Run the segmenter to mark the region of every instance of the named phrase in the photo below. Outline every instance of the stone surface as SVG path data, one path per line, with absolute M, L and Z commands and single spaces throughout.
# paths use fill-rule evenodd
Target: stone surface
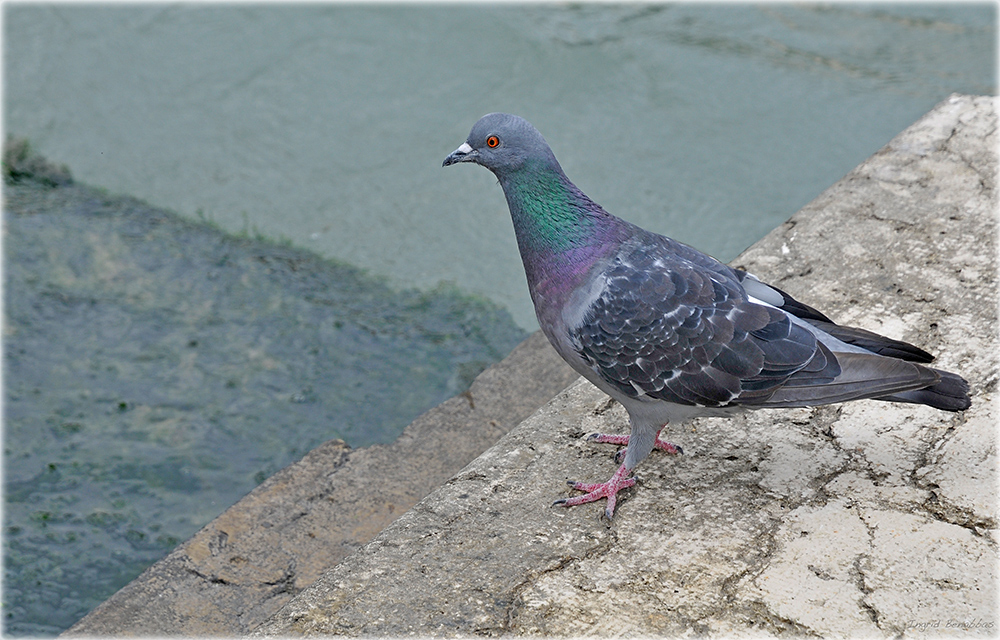
M 480 374 L 466 393 L 449 400 L 419 417 L 391 444 L 352 450 L 340 441 L 328 441 L 265 482 L 65 632 L 64 636 L 128 635 L 133 636 L 169 636 L 239 635 L 254 628 L 328 569 L 352 553 L 577 377 L 556 355 L 540 332 L 523 341 L 507 358 Z
M 923 407 L 867 401 L 809 409 L 761 411 L 727 419 L 705 419 L 666 429 L 666 438 L 684 447 L 685 456 L 652 455 L 637 469 L 637 487 L 625 492 L 612 524 L 599 520 L 603 502 L 566 509 L 549 506 L 554 499 L 573 494 L 563 480 L 601 481 L 614 472 L 613 447 L 586 442 L 586 433 L 627 429 L 625 412 L 588 383 L 578 381 L 352 555 L 331 569 L 254 632 L 254 636 L 339 635 L 802 635 L 885 637 L 930 633 L 963 637 L 997 632 L 996 464 L 997 308 L 996 98 L 952 96 L 735 261 L 831 317 L 915 343 L 939 355 L 937 365 L 963 374 L 971 384 L 973 406 L 960 415 Z

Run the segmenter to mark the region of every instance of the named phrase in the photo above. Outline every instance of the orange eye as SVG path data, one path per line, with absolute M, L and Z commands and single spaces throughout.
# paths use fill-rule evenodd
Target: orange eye
M 486 143 L 488 147 L 493 148 L 497 147 L 500 142 L 498 136 L 492 135 L 487 138 Z

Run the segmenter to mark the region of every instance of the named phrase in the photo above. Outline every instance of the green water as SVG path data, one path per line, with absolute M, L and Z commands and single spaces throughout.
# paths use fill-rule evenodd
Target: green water
M 475 120 L 489 111 L 509 111 L 528 118 L 544 134 L 572 180 L 610 212 L 729 260 L 807 203 L 952 92 L 994 93 L 996 9 L 994 4 L 507 4 L 431 5 L 405 4 L 185 5 L 5 5 L 5 123 L 8 130 L 31 139 L 42 152 L 70 165 L 80 180 L 137 196 L 194 218 L 198 209 L 232 232 L 246 224 L 388 277 L 403 285 L 430 288 L 443 278 L 508 307 L 519 325 L 532 330 L 535 322 L 503 197 L 490 173 L 470 166 L 441 169 L 441 160 L 463 142 Z
M 821 192 L 952 92 L 996 94 L 996 5 L 995 4 L 708 4 L 296 5 L 4 5 L 4 127 L 71 169 L 78 180 L 133 195 L 197 222 L 199 215 L 231 233 L 286 238 L 298 249 L 237 238 L 101 192 L 21 186 L 5 192 L 5 541 L 4 631 L 13 635 L 52 635 L 65 628 L 272 472 L 332 436 L 358 445 L 390 438 L 418 411 L 461 389 L 475 371 L 499 357 L 535 324 L 503 197 L 491 174 L 475 167 L 439 167 L 481 114 L 501 109 L 525 116 L 544 133 L 570 177 L 607 210 L 729 260 Z
M 299 249 L 230 235 L 133 200 L 78 186 L 54 188 L 28 181 L 6 186 L 4 362 L 4 627 L 7 634 L 51 635 L 67 627 L 266 478 L 326 440 L 339 437 L 355 447 L 390 441 L 417 415 L 467 388 L 475 374 L 507 354 L 526 335 L 505 310 L 445 283 L 429 291 L 392 289 L 381 279 Z

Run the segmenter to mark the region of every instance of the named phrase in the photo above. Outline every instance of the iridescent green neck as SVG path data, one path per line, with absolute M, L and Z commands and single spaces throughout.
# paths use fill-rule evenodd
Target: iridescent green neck
M 551 163 L 543 163 L 534 170 L 520 171 L 498 176 L 507 199 L 529 288 L 537 309 L 559 309 L 562 302 L 587 275 L 594 264 L 614 251 L 622 231 L 621 221 L 607 213 L 572 184 L 553 159 Z
M 593 243 L 597 215 L 604 212 L 567 179 L 560 170 L 549 167 L 527 168 L 513 175 L 501 177 L 501 182 L 513 220 L 519 246 L 523 257 L 533 254 L 555 254 Z

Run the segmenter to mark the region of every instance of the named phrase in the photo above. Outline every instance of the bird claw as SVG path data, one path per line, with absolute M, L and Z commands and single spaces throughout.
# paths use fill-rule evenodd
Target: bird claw
M 623 465 L 606 483 L 587 483 L 571 481 L 566 482 L 573 488 L 587 493 L 578 496 L 556 500 L 552 506 L 564 506 L 569 507 L 596 501 L 602 498 L 607 498 L 608 502 L 605 512 L 605 516 L 609 521 L 613 516 L 617 500 L 617 494 L 620 490 L 633 486 L 637 479 L 633 477 L 626 477 L 628 471 Z
M 605 497 L 608 502 L 603 516 L 610 521 L 613 516 L 617 500 L 617 494 L 620 490 L 633 486 L 637 482 L 637 477 L 627 477 L 630 470 L 622 464 L 611 479 L 603 483 L 586 483 L 574 481 L 566 481 L 574 490 L 586 492 L 582 495 L 556 500 L 551 506 L 564 506 L 569 507 L 596 501 Z M 585 437 L 587 441 L 620 445 L 628 445 L 630 435 L 593 433 Z M 672 454 L 682 454 L 683 450 L 679 447 L 660 438 L 658 433 L 654 447 Z M 621 449 L 615 455 L 616 462 L 621 463 L 622 457 L 626 454 L 626 449 Z
M 591 442 L 615 444 L 618 445 L 628 445 L 630 435 L 595 433 L 587 435 L 586 440 Z M 654 449 L 659 449 L 673 455 L 678 455 L 683 454 L 683 450 L 679 445 L 675 445 L 663 439 L 658 432 L 654 445 Z M 616 453 L 616 462 L 620 462 L 620 456 L 624 455 L 623 450 Z
M 593 433 L 587 436 L 586 440 L 601 443 L 607 443 L 621 445 L 627 445 L 629 439 L 629 435 L 597 433 Z

